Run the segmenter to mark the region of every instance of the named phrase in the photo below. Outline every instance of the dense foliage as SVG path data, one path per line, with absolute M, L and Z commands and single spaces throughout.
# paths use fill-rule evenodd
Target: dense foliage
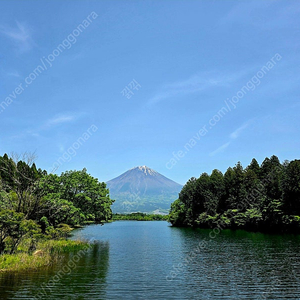
M 87 173 L 86 169 L 79 171 L 72 171 L 64 172 L 59 176 L 55 174 L 47 174 L 47 172 L 37 168 L 33 161 L 32 156 L 25 154 L 21 160 L 19 157 L 9 157 L 5 154 L 0 160 L 0 253 L 14 253 L 23 239 L 30 239 L 29 251 L 34 251 L 38 240 L 42 238 L 58 238 L 67 236 L 70 230 L 70 226 L 76 226 L 90 222 L 99 223 L 110 220 L 112 216 L 111 205 L 113 201 L 109 197 L 109 193 L 105 183 L 98 182 L 98 180 Z
M 145 221 L 159 221 L 164 220 L 165 222 L 168 218 L 168 216 L 167 215 L 151 214 L 147 214 L 139 212 L 135 213 L 125 214 L 117 214 L 119 213 L 113 214 L 112 220 L 128 220 Z
M 285 161 L 282 165 L 276 155 L 270 158 L 266 158 L 260 166 L 254 158 L 248 167 L 244 170 L 239 161 L 234 168 L 228 168 L 224 175 L 219 170 L 213 170 L 211 174 L 203 173 L 198 179 L 192 178 L 186 183 L 179 195 L 179 199 L 172 203 L 169 218 L 172 225 L 177 226 L 187 226 L 209 228 L 217 228 L 221 229 L 228 228 L 238 228 L 250 230 L 280 232 L 300 232 L 300 160 L 296 160 L 289 162 Z

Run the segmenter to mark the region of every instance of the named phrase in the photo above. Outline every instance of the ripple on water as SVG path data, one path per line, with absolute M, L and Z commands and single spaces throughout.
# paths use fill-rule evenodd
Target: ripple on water
M 209 237 L 210 230 L 195 230 L 184 228 L 171 228 L 167 222 L 148 222 L 121 221 L 103 225 L 92 225 L 76 231 L 74 238 L 82 237 L 88 240 L 94 238 L 99 242 L 77 261 L 68 273 L 63 273 L 62 268 L 74 260 L 74 255 L 68 255 L 61 264 L 48 268 L 14 274 L 0 274 L 0 299 L 40 299 L 70 299 L 205 299 L 300 299 L 299 270 L 300 259 L 299 254 L 300 238 L 291 235 L 283 236 L 276 236 L 240 231 L 224 230 L 213 239 Z M 204 247 L 198 248 L 199 244 Z

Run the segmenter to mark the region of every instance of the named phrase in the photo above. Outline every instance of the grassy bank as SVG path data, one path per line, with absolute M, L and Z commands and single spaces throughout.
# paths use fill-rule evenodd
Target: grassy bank
M 37 244 L 37 250 L 32 253 L 28 253 L 27 249 L 26 241 L 20 245 L 16 254 L 4 254 L 0 256 L 0 272 L 12 272 L 25 270 L 30 269 L 36 269 L 42 267 L 48 266 L 59 261 L 64 253 L 72 252 L 76 252 L 80 250 L 84 249 L 88 246 L 88 242 L 65 240 L 49 240 L 45 241 L 42 241 Z

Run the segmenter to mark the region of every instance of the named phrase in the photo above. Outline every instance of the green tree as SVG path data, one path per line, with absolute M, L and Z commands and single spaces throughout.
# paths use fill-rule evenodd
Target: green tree
M 184 204 L 184 203 L 181 202 L 180 199 L 176 199 L 171 205 L 170 213 L 169 214 L 168 220 L 172 225 L 177 226 L 183 226 L 187 225 L 186 218 L 186 208 Z
M 199 226 L 211 228 L 217 225 L 227 228 L 241 228 L 255 230 L 282 232 L 286 231 L 299 232 L 300 228 L 300 160 L 296 160 L 291 162 L 285 161 L 282 165 L 277 157 L 274 155 L 270 158 L 266 158 L 260 167 L 254 158 L 248 167 L 244 170 L 239 161 L 234 168 L 228 168 L 224 175 L 219 170 L 214 170 L 210 176 L 204 172 L 198 179 L 192 177 L 183 188 L 179 195 L 179 199 L 172 204 L 169 219 L 172 224 L 178 226 Z
M 225 186 L 224 177 L 221 171 L 214 169 L 211 174 L 210 177 L 209 187 L 210 193 L 210 199 L 207 199 L 206 209 L 207 213 L 212 215 L 216 214 L 218 210 L 222 207 L 222 205 L 225 195 Z
M 38 183 L 40 179 L 40 175 L 38 172 L 34 163 L 35 155 L 26 153 L 22 157 L 14 153 L 10 159 L 6 154 L 1 160 L 0 168 L 3 190 L 14 193 L 7 199 L 10 200 L 9 207 L 14 209 L 17 212 L 25 213 L 24 214 L 27 219 L 34 218 L 34 216 L 39 209 L 42 196 L 38 187 Z
M 246 200 L 244 201 L 246 209 L 255 208 L 260 208 L 261 205 L 263 200 L 263 194 L 265 191 L 260 184 L 260 182 L 257 171 L 256 173 L 252 168 L 247 168 L 244 177 L 245 198 Z
M 300 160 L 295 160 L 290 162 L 285 171 L 284 178 L 282 183 L 284 208 L 287 213 L 290 214 L 296 215 L 300 215 Z
M 89 219 L 96 222 L 108 221 L 112 216 L 111 206 L 113 202 L 109 196 L 109 191 L 106 187 L 106 183 L 100 182 L 95 178 L 88 174 L 84 168 L 82 171 L 71 171 L 63 173 L 60 177 L 62 186 L 61 198 L 69 201 L 73 202 L 74 206 L 81 209 L 84 215 Z
M 226 207 L 230 209 L 236 209 L 239 205 L 239 207 L 246 208 L 246 205 L 244 201 L 246 197 L 246 193 L 244 185 L 244 171 L 242 166 L 240 162 L 238 162 L 234 168 L 228 168 L 228 169 L 224 175 L 225 188 L 226 192 Z
M 280 182 L 282 175 L 283 171 L 283 167 L 280 162 L 278 158 L 278 157 L 273 155 L 270 159 L 267 158 L 263 161 L 261 169 L 261 179 L 265 186 L 266 190 L 266 195 L 271 199 L 280 199 L 282 196 L 282 192 Z
M 193 177 L 184 185 L 184 186 L 179 194 L 179 202 L 177 203 L 181 203 L 180 202 L 184 204 L 185 212 L 185 220 L 184 222 L 189 225 L 193 225 L 197 212 L 204 210 L 204 202 L 200 201 L 204 199 L 199 199 L 196 194 L 197 184 L 197 179 Z
M 260 178 L 260 174 L 261 172 L 260 167 L 256 159 L 254 157 L 251 162 L 247 168 L 246 167 L 246 171 L 250 170 L 254 172 L 258 180 Z
M 33 234 L 39 233 L 39 227 L 34 221 L 30 220 L 26 220 L 23 213 L 18 213 L 12 210 L 1 210 L 0 213 L 0 254 L 2 254 L 6 249 L 10 254 L 14 253 L 22 239 L 28 233 L 32 238 Z

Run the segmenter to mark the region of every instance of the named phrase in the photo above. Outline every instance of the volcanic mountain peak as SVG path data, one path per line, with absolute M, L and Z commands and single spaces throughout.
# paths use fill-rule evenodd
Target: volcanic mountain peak
M 139 166 L 129 170 L 115 178 L 107 182 L 107 185 L 109 189 L 111 198 L 115 200 L 115 202 L 112 208 L 114 212 L 134 212 L 138 211 L 145 212 L 152 212 L 158 210 L 168 212 L 169 209 L 172 202 L 178 198 L 178 194 L 183 186 L 171 180 L 154 170 L 146 166 Z
M 134 170 L 132 171 L 140 171 L 144 173 L 146 175 L 154 175 L 158 174 L 157 172 L 150 168 L 146 166 L 140 166 L 133 168 L 128 171 Z

